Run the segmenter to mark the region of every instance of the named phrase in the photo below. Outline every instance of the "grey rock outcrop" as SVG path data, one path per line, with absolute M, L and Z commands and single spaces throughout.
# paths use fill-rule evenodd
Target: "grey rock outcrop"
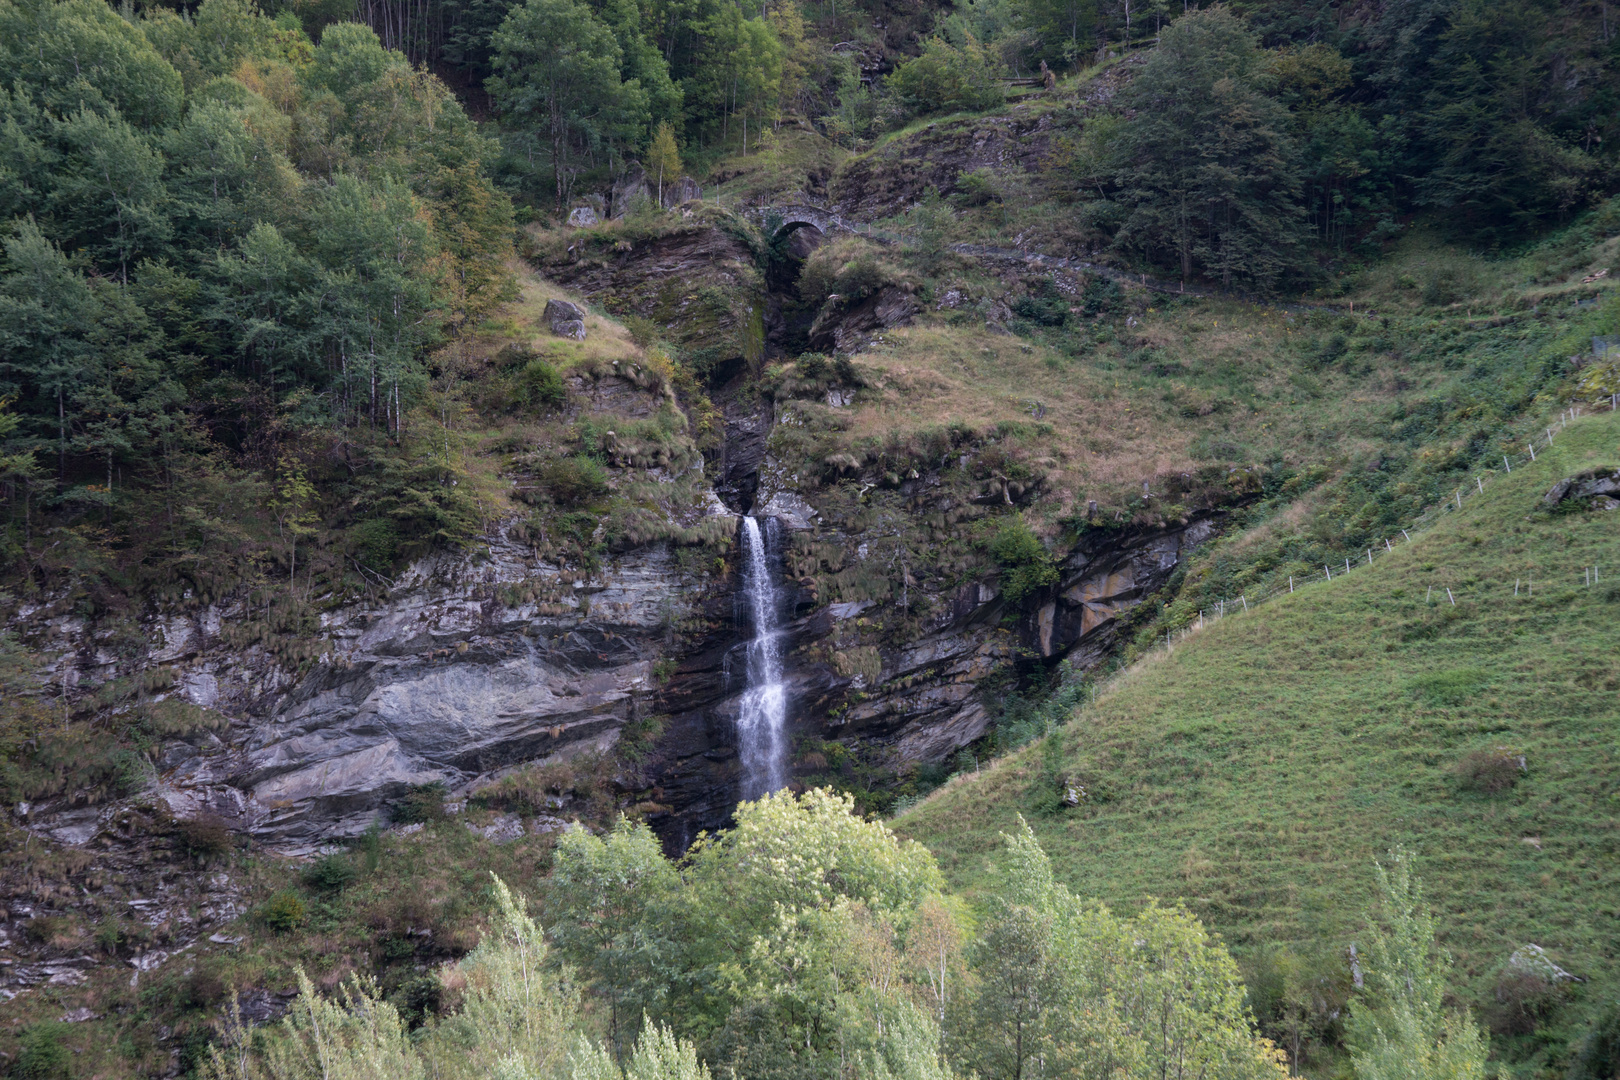
M 666 209 L 702 198 L 702 190 L 695 180 L 689 176 L 683 175 L 677 179 L 664 184 L 662 192 L 662 204 Z
M 654 194 L 641 164 L 631 162 L 611 188 L 610 217 L 620 218 L 654 202 Z
M 1542 499 L 1544 507 L 1552 508 L 1566 500 L 1591 500 L 1591 505 L 1597 509 L 1613 509 L 1620 504 L 1620 471 L 1599 470 L 1559 480 Z
M 581 307 L 568 301 L 548 300 L 544 311 L 544 315 L 552 332 L 560 336 L 578 340 L 585 340 L 586 336 L 585 320 L 587 312 Z
M 871 296 L 847 307 L 832 296 L 809 330 L 809 347 L 815 351 L 853 353 L 858 351 L 884 328 L 907 325 L 921 310 L 921 306 L 914 296 L 894 286 L 887 286 Z

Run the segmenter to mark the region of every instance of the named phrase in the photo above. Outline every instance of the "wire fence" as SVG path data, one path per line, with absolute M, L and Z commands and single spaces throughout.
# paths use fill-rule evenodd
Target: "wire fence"
M 1445 516 L 1461 512 L 1470 501 L 1483 495 L 1488 481 L 1511 473 L 1514 467 L 1535 463 L 1538 447 L 1543 451 L 1552 446 L 1559 432 L 1583 412 L 1579 405 L 1563 411 L 1560 421 L 1527 441 L 1523 452 L 1503 455 L 1501 468 L 1490 466 L 1479 469 L 1472 478 L 1473 484 L 1459 487 L 1447 498 L 1430 507 L 1396 537 L 1385 537 L 1361 550 L 1338 553 L 1336 559 L 1307 575 L 1290 575 L 1287 581 L 1259 591 L 1217 600 L 1213 608 L 1202 610 L 1186 625 L 1166 632 L 1164 639 L 1152 647 L 1172 653 L 1175 645 L 1215 622 L 1313 584 L 1324 584 L 1367 568 L 1435 526 Z M 1601 566 L 1591 565 L 1551 574 L 1538 579 L 1528 576 L 1514 581 L 1514 596 L 1533 597 L 1535 588 L 1578 583 L 1581 587 L 1592 588 L 1604 580 Z M 1472 599 L 1474 592 L 1461 593 L 1462 586 L 1430 586 L 1424 601 L 1435 601 L 1442 592 L 1446 603 L 1455 607 L 1460 599 Z M 1608 411 L 1620 410 L 1620 394 L 1608 398 Z

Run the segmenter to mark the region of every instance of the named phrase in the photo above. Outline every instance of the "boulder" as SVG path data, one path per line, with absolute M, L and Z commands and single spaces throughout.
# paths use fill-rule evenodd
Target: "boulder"
M 1551 509 L 1567 499 L 1590 500 L 1593 508 L 1610 509 L 1616 497 L 1620 497 L 1620 471 L 1596 470 L 1590 472 L 1562 479 L 1554 485 L 1543 498 L 1544 507 Z
M 700 199 L 702 194 L 700 186 L 689 176 L 683 175 L 679 179 L 664 184 L 662 194 L 662 205 L 666 208 L 677 206 L 689 201 Z
M 633 211 L 652 202 L 653 193 L 642 167 L 637 163 L 632 162 L 613 186 L 611 198 L 611 217 L 620 218 Z
M 588 227 L 597 225 L 600 219 L 595 209 L 589 206 L 577 206 L 572 209 L 568 217 L 568 225 L 575 227 Z
M 548 300 L 545 310 L 545 318 L 554 334 L 576 340 L 582 340 L 586 338 L 585 320 L 586 312 L 580 305 L 554 299 Z

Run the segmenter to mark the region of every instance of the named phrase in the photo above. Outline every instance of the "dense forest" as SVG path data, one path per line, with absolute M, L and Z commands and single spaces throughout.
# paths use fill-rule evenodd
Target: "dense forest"
M 1039 178 L 1044 193 L 1124 263 L 1259 291 L 1311 287 L 1338 260 L 1377 250 L 1420 216 L 1464 243 L 1496 249 L 1576 214 L 1613 190 L 1620 103 L 1607 3 L 1423 3 L 1349 9 L 1257 2 L 1184 15 L 1161 4 L 979 0 L 956 7 L 765 4 L 758 13 L 718 0 L 669 5 L 555 0 L 290 5 L 271 14 L 241 0 L 117 11 L 94 1 L 6 3 L 0 39 L 7 71 L 0 215 L 7 223 L 0 286 L 7 562 L 20 580 L 116 572 L 121 584 L 213 594 L 274 564 L 291 579 L 310 517 L 343 530 L 349 555 L 317 569 L 335 582 L 363 555 L 373 569 L 476 532 L 479 501 L 460 481 L 453 443 L 446 342 L 508 294 L 513 219 L 556 214 L 642 156 L 669 175 L 757 146 L 791 124 L 857 148 L 917 118 L 994 106 L 1009 76 L 1097 63 L 1121 49 L 1152 46 L 1117 111 L 1090 123 Z

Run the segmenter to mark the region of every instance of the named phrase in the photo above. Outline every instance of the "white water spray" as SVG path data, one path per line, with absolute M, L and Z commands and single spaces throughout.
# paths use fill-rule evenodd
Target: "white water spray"
M 742 525 L 742 591 L 748 617 L 753 627 L 753 637 L 746 647 L 746 688 L 742 696 L 738 720 L 740 757 L 743 768 L 741 798 L 755 800 L 786 785 L 785 740 L 786 689 L 783 684 L 780 650 L 779 607 L 774 560 L 776 521 L 768 518 L 763 530 L 755 517 L 744 517 Z

